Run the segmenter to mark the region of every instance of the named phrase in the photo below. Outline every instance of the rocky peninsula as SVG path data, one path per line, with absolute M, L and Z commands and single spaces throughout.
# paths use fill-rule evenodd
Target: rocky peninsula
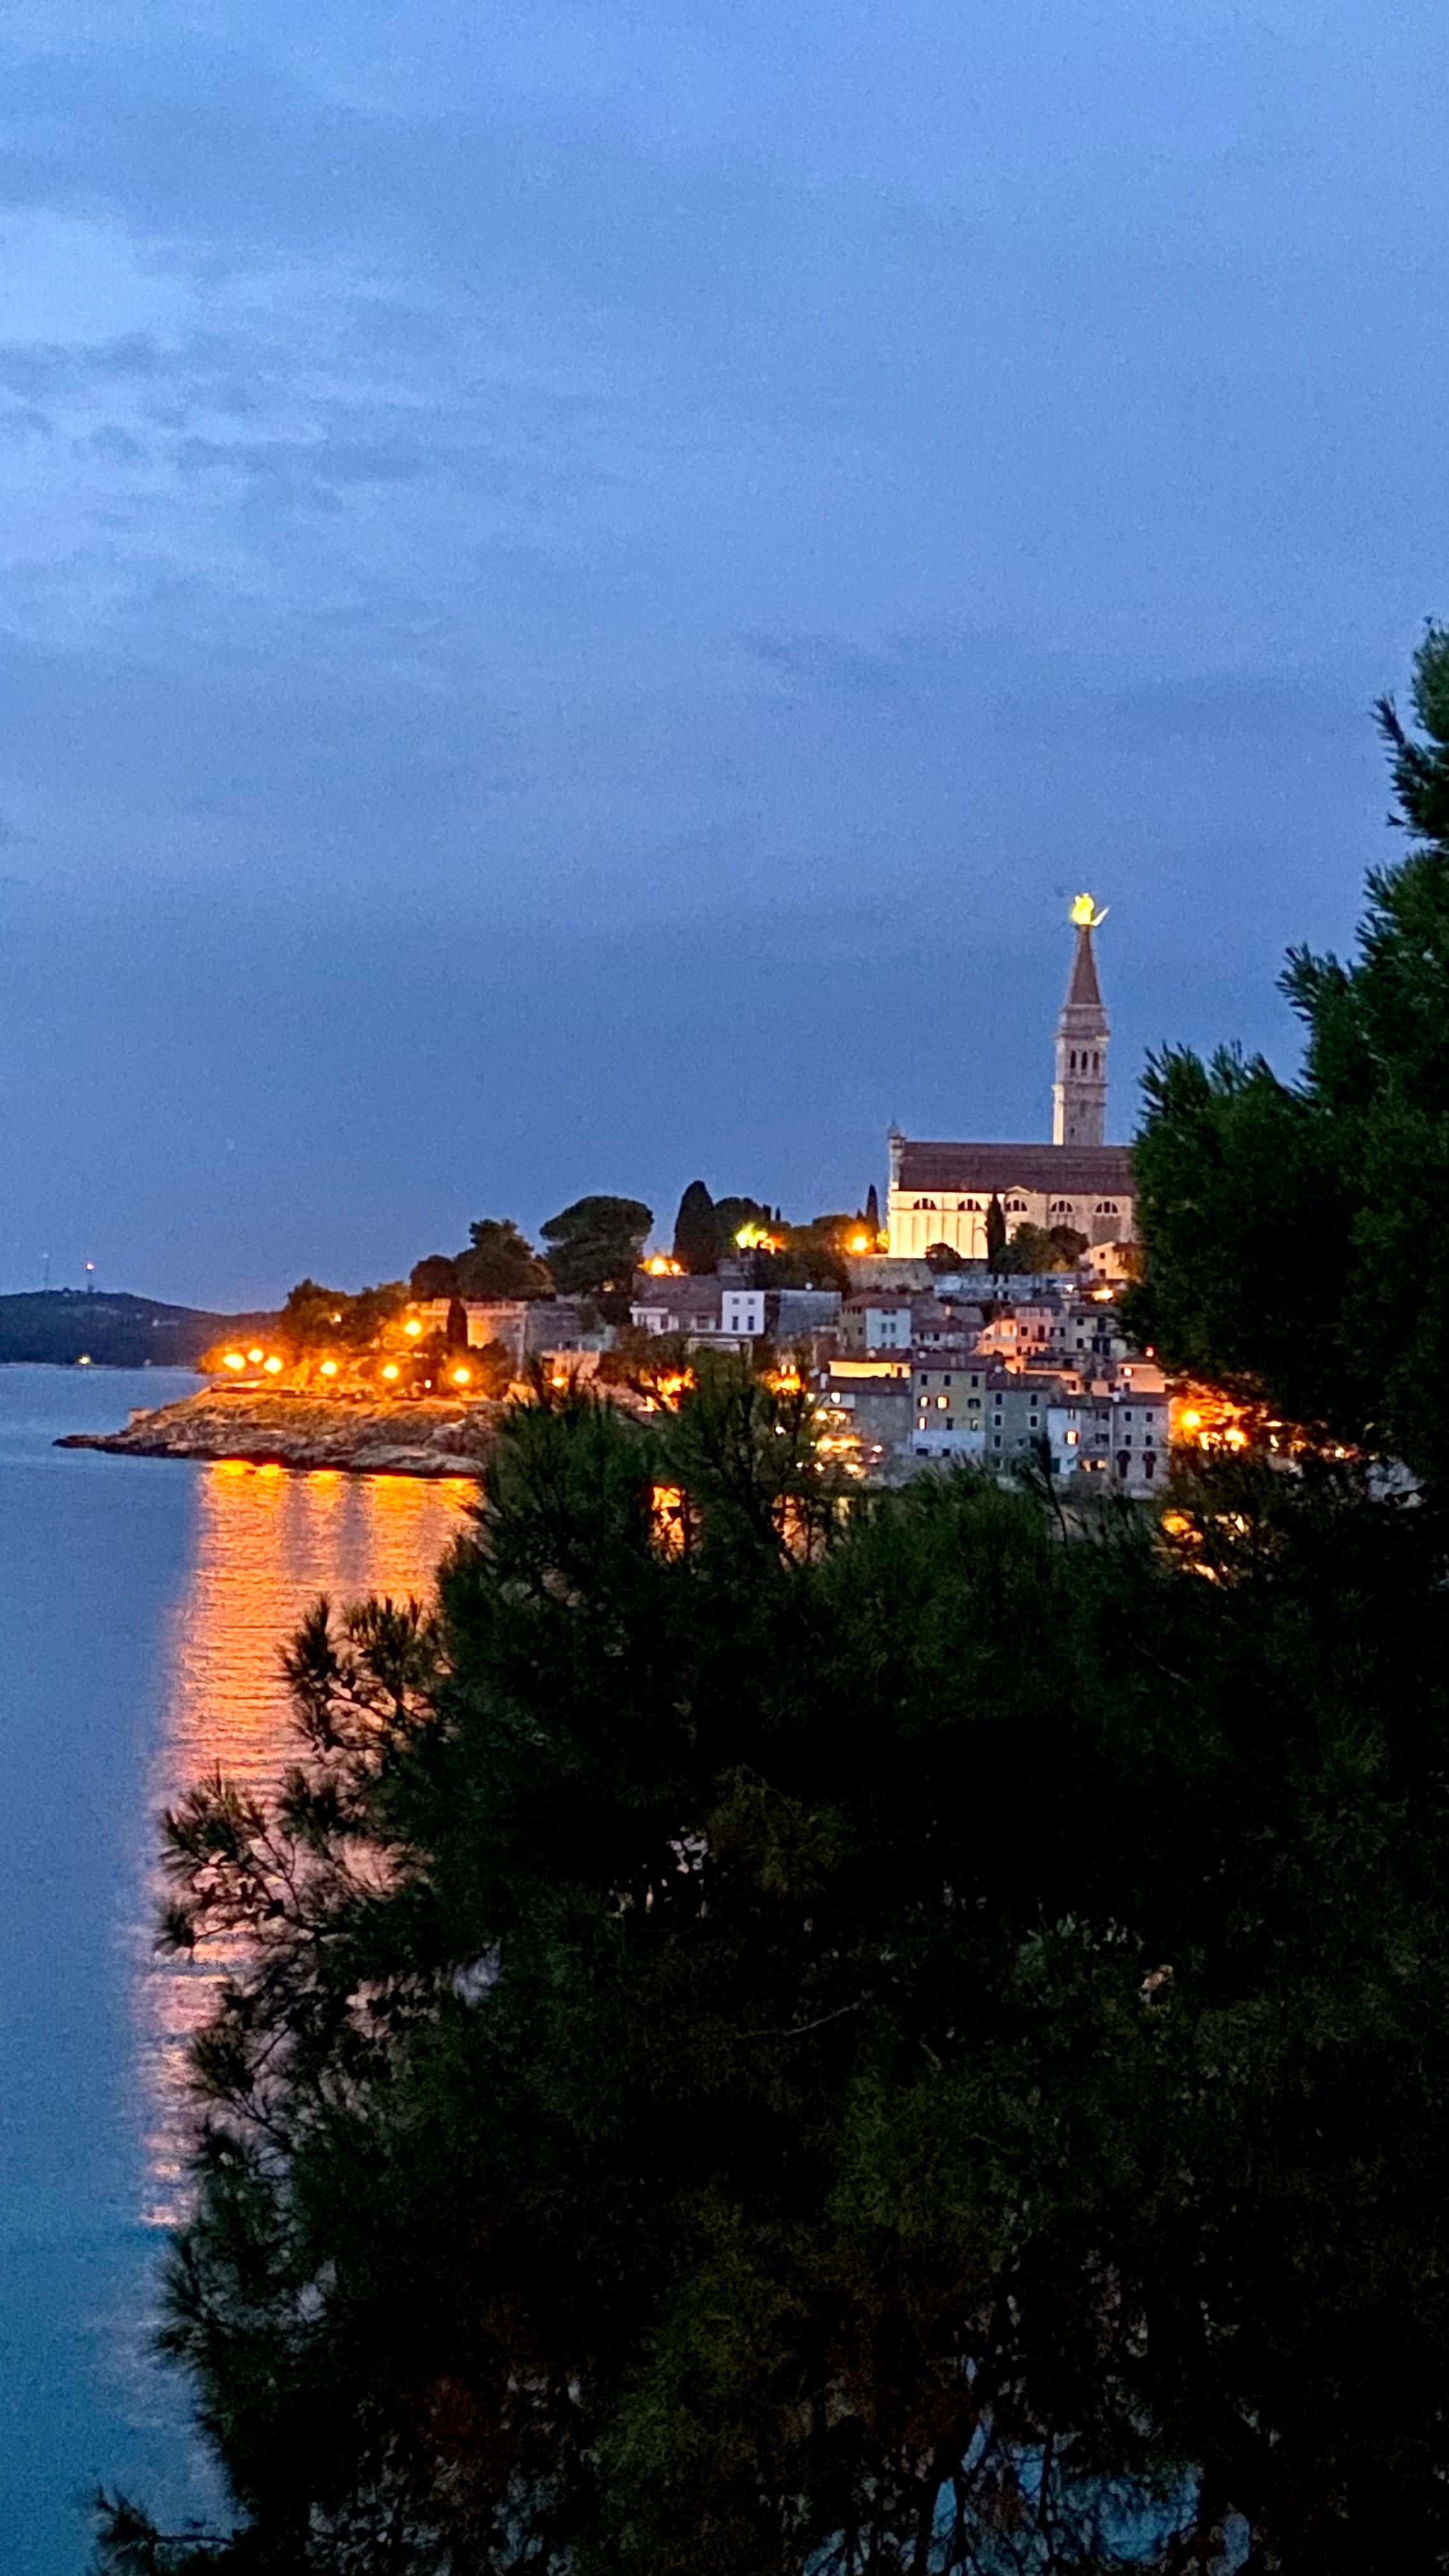
M 315 1397 L 281 1390 L 214 1387 L 156 1410 L 135 1412 L 120 1432 L 68 1435 L 55 1445 L 117 1454 L 198 1460 L 236 1460 L 296 1469 L 438 1478 L 478 1475 L 489 1451 L 502 1405 L 483 1399 L 402 1398 L 380 1401 L 344 1396 Z

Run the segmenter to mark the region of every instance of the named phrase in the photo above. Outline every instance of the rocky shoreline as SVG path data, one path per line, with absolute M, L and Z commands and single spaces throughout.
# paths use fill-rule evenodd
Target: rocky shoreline
M 501 1405 L 484 1400 L 402 1399 L 381 1404 L 224 1388 L 207 1390 L 156 1410 L 135 1413 L 121 1432 L 69 1434 L 55 1442 L 58 1447 L 92 1449 L 113 1454 L 197 1460 L 229 1460 L 306 1471 L 402 1475 L 427 1478 L 477 1477 L 489 1453 Z

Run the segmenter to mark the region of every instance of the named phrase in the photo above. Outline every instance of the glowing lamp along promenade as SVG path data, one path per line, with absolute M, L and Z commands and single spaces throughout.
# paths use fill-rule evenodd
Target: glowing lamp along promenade
M 471 1372 L 468 1368 L 460 1366 L 452 1371 L 452 1380 L 455 1385 L 463 1386 L 471 1383 Z
M 334 1360 L 328 1359 L 321 1362 L 320 1373 L 325 1377 L 336 1377 L 338 1365 Z
M 416 1319 L 410 1319 L 405 1322 L 403 1329 L 406 1336 L 415 1340 L 422 1334 L 423 1327 L 420 1321 Z
M 260 1347 L 255 1347 L 248 1350 L 245 1356 L 252 1365 L 260 1365 L 265 1355 Z
M 399 1375 L 399 1369 L 397 1363 L 388 1362 L 383 1367 L 381 1371 L 382 1378 L 386 1381 L 395 1381 Z
M 280 1358 L 274 1355 L 267 1358 L 264 1363 L 264 1373 L 275 1376 L 281 1372 L 283 1364 Z
M 223 1366 L 230 1371 L 237 1372 L 243 1370 L 246 1365 L 246 1360 L 242 1352 L 230 1351 L 224 1354 Z

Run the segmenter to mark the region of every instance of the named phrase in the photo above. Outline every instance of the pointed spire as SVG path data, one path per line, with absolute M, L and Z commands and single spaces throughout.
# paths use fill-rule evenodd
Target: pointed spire
M 1077 925 L 1075 948 L 1066 999 L 1066 1008 L 1086 1007 L 1100 1013 L 1103 1008 L 1093 944 L 1093 924 L 1088 922 Z

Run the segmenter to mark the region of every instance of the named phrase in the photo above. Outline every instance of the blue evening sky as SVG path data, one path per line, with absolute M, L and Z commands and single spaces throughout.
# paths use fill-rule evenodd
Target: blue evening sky
M 808 1213 L 862 1197 L 893 1115 L 912 1133 L 1042 1134 L 1071 893 L 1084 884 L 1113 909 L 1100 949 L 1115 1028 L 1113 1130 L 1129 1133 L 1144 1047 L 1235 1034 L 1293 1060 L 1272 977 L 1287 940 L 1348 941 L 1387 802 L 1368 701 L 1403 678 L 1423 617 L 1449 611 L 1446 29 L 1441 0 L 1011 0 L 527 0 L 144 0 L 9 0 L 0 23 L 0 509 L 5 564 L 0 821 L 0 1285 L 79 1277 L 221 1304 L 271 1297 L 304 1270 L 350 1285 L 461 1241 L 471 1215 L 511 1211 L 531 1225 L 589 1187 L 646 1196 L 666 1226 L 691 1175 Z

